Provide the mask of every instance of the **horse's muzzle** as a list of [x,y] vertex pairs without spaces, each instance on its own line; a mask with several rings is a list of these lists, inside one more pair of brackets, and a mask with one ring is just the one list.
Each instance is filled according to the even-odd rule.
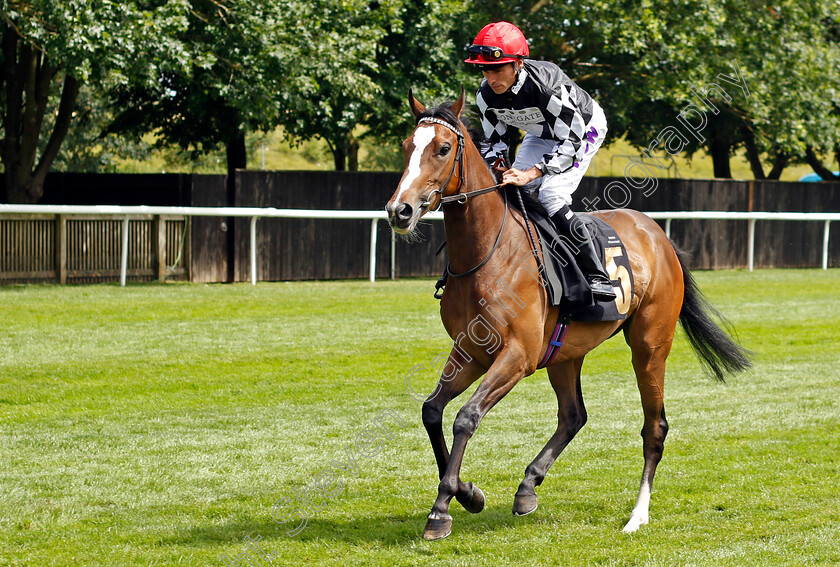
[[386,209],[389,223],[393,230],[400,233],[408,232],[410,228],[415,212],[414,208],[409,203],[401,203],[387,204]]

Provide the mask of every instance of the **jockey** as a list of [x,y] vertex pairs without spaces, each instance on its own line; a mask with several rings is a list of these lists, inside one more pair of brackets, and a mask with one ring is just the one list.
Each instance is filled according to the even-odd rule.
[[[520,29],[508,22],[490,23],[479,32],[469,50],[467,62],[481,70],[484,78],[475,97],[486,140],[481,146],[481,154],[496,174],[503,170],[501,182],[522,187],[530,191],[539,189],[539,200],[555,225],[560,236],[565,238],[595,297],[604,300],[615,299],[616,295],[587,230],[570,209],[572,194],[577,188],[608,130],[605,116],[601,107],[553,63],[526,59],[529,54],[527,41]],[[526,132],[511,168],[504,170],[512,129],[521,129]]]

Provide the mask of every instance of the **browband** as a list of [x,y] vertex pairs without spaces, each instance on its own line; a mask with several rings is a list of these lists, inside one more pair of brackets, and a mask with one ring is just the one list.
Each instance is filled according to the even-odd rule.
[[433,117],[425,117],[418,120],[418,124],[422,122],[427,122],[441,125],[449,129],[454,132],[457,136],[462,137],[463,135],[461,131],[454,126],[447,122]]

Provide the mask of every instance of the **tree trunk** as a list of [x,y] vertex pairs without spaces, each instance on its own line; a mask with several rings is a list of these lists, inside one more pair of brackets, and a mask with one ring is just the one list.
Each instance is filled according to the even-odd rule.
[[358,163],[359,143],[351,133],[340,136],[332,142],[328,141],[328,145],[333,155],[334,161],[334,166],[336,171],[358,171]]
[[789,160],[789,155],[783,152],[776,155],[773,166],[767,177],[768,179],[775,180],[779,180],[781,174],[784,169],[787,165]]
[[750,164],[751,169],[755,179],[765,179],[765,176],[761,162],[759,149],[756,144],[754,135],[749,128],[744,128],[744,137],[746,153],[747,158]]
[[[244,129],[239,128],[229,138],[226,146],[227,168],[226,184],[227,206],[233,207],[238,205],[235,170],[240,169],[245,169],[247,165],[247,153]],[[226,220],[227,230],[227,239],[228,265],[227,283],[232,283],[236,281],[236,271],[237,261],[236,248],[237,244],[236,237],[236,218],[230,217]]]
[[226,149],[227,167],[227,173],[232,178],[236,169],[245,169],[247,166],[247,152],[245,134],[244,130],[240,129],[230,137],[227,143]]
[[840,177],[834,175],[819,159],[816,155],[812,147],[806,147],[805,160],[823,180],[836,180]]
[[6,26],[3,37],[3,53],[4,57],[2,74],[6,98],[2,152],[6,197],[12,203],[37,203],[43,195],[43,187],[46,176],[52,165],[68,132],[79,91],[79,82],[74,76],[65,75],[56,121],[43,153],[36,163],[38,142],[48,101],[52,78],[57,69],[51,65],[45,54],[22,42],[14,29]]
[[715,139],[711,139],[709,146],[710,153],[713,161],[714,175],[715,178],[731,178],[730,159],[730,145],[727,141]]
[[66,76],[64,83],[58,111],[52,134],[49,139],[39,162],[33,174],[33,184],[40,188],[39,199],[43,192],[43,184],[47,174],[58,154],[61,146],[69,130],[73,115],[75,104],[78,97],[80,85],[77,79],[72,76]]
[[348,171],[358,171],[359,169],[358,159],[359,149],[359,143],[351,134],[349,143],[348,160]]
[[346,161],[347,153],[343,145],[340,142],[331,147],[331,149],[334,159],[334,167],[336,171],[346,171]]

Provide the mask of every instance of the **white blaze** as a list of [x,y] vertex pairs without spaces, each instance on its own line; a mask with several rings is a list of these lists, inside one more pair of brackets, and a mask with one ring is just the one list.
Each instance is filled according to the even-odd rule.
[[396,202],[400,202],[400,197],[405,190],[410,187],[420,174],[420,165],[423,154],[426,148],[435,137],[435,129],[432,125],[417,128],[414,133],[413,138],[414,150],[410,158],[406,174],[401,183],[396,198]]

